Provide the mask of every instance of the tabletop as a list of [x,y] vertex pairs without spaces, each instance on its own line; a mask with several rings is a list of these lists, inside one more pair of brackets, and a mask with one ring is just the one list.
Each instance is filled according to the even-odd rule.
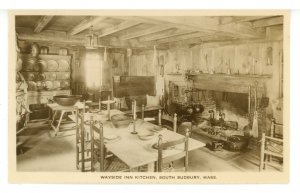
[[[153,137],[149,140],[142,140],[135,134],[130,134],[133,129],[133,125],[131,123],[128,127],[118,128],[114,127],[111,121],[107,121],[106,111],[102,111],[101,114],[97,114],[85,113],[85,119],[89,120],[90,116],[94,116],[94,120],[100,120],[103,124],[104,139],[106,136],[115,135],[119,136],[119,140],[110,142],[108,140],[105,144],[106,148],[110,151],[125,163],[131,168],[135,168],[143,165],[150,164],[154,163],[158,159],[158,154],[157,150],[152,147],[158,140],[158,135],[161,134],[163,135],[163,141],[171,141],[179,139],[185,137],[182,135],[168,130],[163,128],[157,132],[155,132]],[[137,118],[136,123],[136,131],[140,134],[144,134],[148,133],[152,130],[158,130],[159,126],[153,124],[142,120]],[[172,156],[182,152],[184,148],[184,144],[180,144],[171,149],[163,150],[163,157]],[[190,138],[188,150],[191,151],[205,146],[205,144],[199,141]],[[111,114],[117,114],[123,112],[116,110],[111,110]],[[69,116],[74,122],[76,118],[75,115]],[[89,130],[89,125],[86,125],[86,129]]]
[[83,109],[84,108],[84,104],[83,103],[78,101],[79,102],[74,103],[76,104],[72,106],[63,106],[56,103],[51,103],[47,104],[48,107],[55,111],[58,110],[73,110],[77,108],[79,109]]

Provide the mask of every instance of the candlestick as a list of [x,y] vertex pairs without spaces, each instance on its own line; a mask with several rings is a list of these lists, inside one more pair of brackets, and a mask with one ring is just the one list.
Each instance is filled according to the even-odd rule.
[[135,121],[134,119],[132,123],[133,125],[133,132],[132,130],[131,134],[137,134],[138,132],[136,130],[135,125]]
[[110,96],[108,96],[107,110],[108,112],[108,120],[110,120]]

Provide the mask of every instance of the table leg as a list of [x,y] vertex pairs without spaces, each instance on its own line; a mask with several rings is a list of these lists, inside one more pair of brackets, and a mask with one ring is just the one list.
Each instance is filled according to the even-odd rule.
[[153,161],[151,164],[150,162],[147,166],[147,172],[155,172],[155,165]]
[[[61,113],[57,126],[55,126],[53,125],[54,119],[53,120],[52,124],[51,125],[55,132],[54,135],[55,137],[59,131],[59,129],[63,116],[65,112],[66,111],[62,110]],[[56,116],[56,112],[57,112],[56,110],[55,114]]]
[[50,124],[53,124],[54,121],[57,113],[57,111],[54,111],[54,113],[52,117],[52,119]]

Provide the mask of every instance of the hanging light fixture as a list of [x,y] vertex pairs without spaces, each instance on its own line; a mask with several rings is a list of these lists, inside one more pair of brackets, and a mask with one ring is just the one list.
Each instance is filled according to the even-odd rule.
[[105,46],[104,51],[104,61],[107,62],[107,51],[105,50],[107,50]]
[[93,30],[93,26],[90,26],[89,33],[90,34],[86,35],[86,48],[89,49],[96,49],[98,45],[98,38],[97,34],[95,34]]

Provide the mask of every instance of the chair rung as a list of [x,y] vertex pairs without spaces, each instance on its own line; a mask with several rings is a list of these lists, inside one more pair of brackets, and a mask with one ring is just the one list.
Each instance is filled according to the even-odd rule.
[[[88,153],[92,151],[89,149],[88,150],[84,150],[84,153]],[[79,154],[83,152],[81,151],[76,152]]]
[[277,163],[267,162],[262,162],[266,165],[272,166],[277,168],[281,168],[284,166],[282,165]]
[[274,138],[274,137],[265,136],[266,139],[275,141],[282,142],[283,144],[283,139]]
[[[91,158],[86,158],[88,159],[84,159],[84,162],[88,162],[91,161]],[[82,162],[82,160],[77,161],[80,162]]]
[[265,154],[274,156],[278,157],[283,158],[283,155],[279,153],[271,152],[272,151],[265,150],[264,153]]

